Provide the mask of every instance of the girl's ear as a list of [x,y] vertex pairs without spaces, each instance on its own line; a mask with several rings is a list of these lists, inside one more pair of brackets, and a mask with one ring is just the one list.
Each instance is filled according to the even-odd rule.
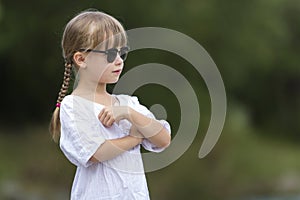
[[81,52],[77,52],[73,55],[73,59],[77,66],[79,66],[81,68],[86,68],[87,66],[85,61],[86,57],[87,56],[83,53]]

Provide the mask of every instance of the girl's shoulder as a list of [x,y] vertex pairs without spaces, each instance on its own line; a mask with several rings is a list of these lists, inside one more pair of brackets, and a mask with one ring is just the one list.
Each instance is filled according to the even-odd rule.
[[70,95],[66,95],[62,101],[62,104],[65,104],[72,103],[72,104],[77,102],[84,103],[96,103],[90,100],[86,99],[83,97],[77,95],[69,94]]
[[70,94],[70,95],[65,96],[61,103],[61,108],[69,109],[67,108],[74,109],[72,108],[81,109],[86,109],[91,110],[93,109],[95,105],[94,105],[95,103],[82,97],[75,95]]
[[71,95],[66,95],[61,102],[61,108],[68,107],[72,105],[73,103],[73,96]]
[[66,95],[63,99],[61,103],[61,106],[72,106],[75,102],[82,101],[80,98],[80,97],[70,94],[71,95]]
[[132,108],[137,111],[146,115],[150,113],[150,112],[147,107],[140,103],[137,97],[135,96],[133,96],[121,94],[119,95],[115,95],[115,96],[119,102],[119,105],[124,106],[128,106]]
[[66,95],[63,99],[61,103],[63,104],[68,103],[73,101],[73,97],[75,96],[72,95]]
[[133,106],[139,105],[140,104],[138,98],[136,96],[132,96],[124,94],[117,94],[119,95],[114,95],[117,99],[119,101],[120,105]]

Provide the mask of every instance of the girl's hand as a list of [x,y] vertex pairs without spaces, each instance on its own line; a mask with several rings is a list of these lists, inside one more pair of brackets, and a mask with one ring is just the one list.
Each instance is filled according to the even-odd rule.
[[118,122],[123,119],[125,119],[129,117],[129,112],[130,108],[127,106],[106,106],[108,107],[104,107],[100,112],[98,116],[98,118],[103,125],[107,127],[111,127],[114,122]]

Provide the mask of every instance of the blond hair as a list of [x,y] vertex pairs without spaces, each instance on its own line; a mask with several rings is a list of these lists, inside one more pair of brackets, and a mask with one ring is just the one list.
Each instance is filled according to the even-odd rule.
[[[53,113],[49,128],[51,134],[54,141],[58,142],[60,135],[60,104],[67,93],[69,88],[72,70],[72,67],[77,67],[73,60],[73,56],[78,50],[83,49],[93,49],[97,47],[110,37],[114,37],[113,41],[115,45],[125,45],[127,42],[127,37],[124,29],[120,22],[111,16],[102,12],[93,10],[95,11],[85,11],[77,15],[67,23],[63,35],[61,44],[63,52],[63,56],[65,61],[65,68],[63,82],[58,96],[57,101],[56,107]],[[106,47],[107,49],[108,44],[107,42]]]

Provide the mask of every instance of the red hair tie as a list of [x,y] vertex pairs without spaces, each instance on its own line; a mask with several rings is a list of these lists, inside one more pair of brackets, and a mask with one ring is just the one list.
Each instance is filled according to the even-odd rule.
[[56,107],[60,108],[60,105],[62,104],[58,103],[57,102]]

